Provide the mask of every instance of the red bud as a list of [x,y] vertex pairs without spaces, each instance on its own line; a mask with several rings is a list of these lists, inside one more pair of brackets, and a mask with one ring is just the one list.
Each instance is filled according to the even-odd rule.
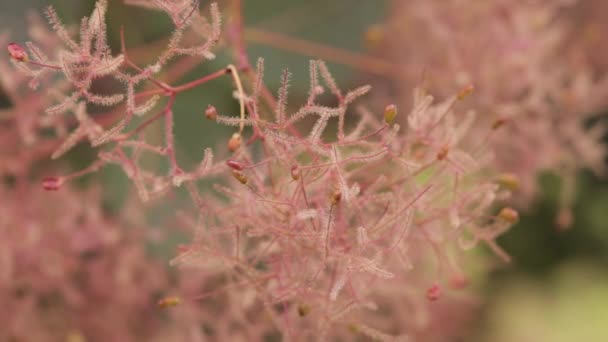
[[51,191],[55,191],[59,190],[59,189],[63,183],[63,179],[56,177],[47,177],[43,179],[42,184],[44,190]]
[[235,160],[230,159],[226,161],[226,163],[227,165],[234,170],[241,171],[243,170],[243,165],[239,162]]
[[218,114],[216,109],[214,106],[210,105],[209,104],[205,112],[205,114],[206,118],[210,120],[216,120]]
[[15,43],[9,43],[7,47],[10,56],[13,60],[21,62],[24,62],[28,60],[28,56],[25,50],[19,45]]
[[437,284],[433,284],[432,286],[427,289],[426,295],[428,300],[433,301],[434,301],[438,300],[441,295],[441,289],[439,285]]

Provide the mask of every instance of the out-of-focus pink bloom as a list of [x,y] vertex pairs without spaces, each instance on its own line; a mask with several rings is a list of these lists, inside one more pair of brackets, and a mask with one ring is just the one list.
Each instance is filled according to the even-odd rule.
[[[383,29],[383,38],[377,47],[377,53],[398,63],[400,67],[392,84],[400,94],[406,94],[411,87],[423,79],[432,92],[441,97],[448,97],[454,90],[469,84],[475,85],[475,94],[464,104],[480,114],[476,126],[483,131],[498,120],[506,126],[494,134],[489,142],[495,152],[495,165],[497,169],[515,174],[520,180],[519,205],[525,205],[537,192],[536,180],[539,173],[546,170],[558,172],[573,183],[574,171],[581,167],[588,167],[600,173],[605,172],[604,159],[607,149],[599,142],[606,127],[584,128],[588,119],[608,106],[607,59],[598,58],[601,53],[597,46],[608,31],[603,19],[598,17],[605,5],[605,1],[508,1],[502,0],[480,1],[458,0],[438,1],[393,1],[389,21]],[[563,200],[566,206],[571,200],[568,196],[573,192],[567,190]],[[473,145],[477,135],[471,135]]]
[[[75,333],[107,340],[147,339],[200,341],[206,338],[221,341],[260,340],[279,333],[287,340],[355,339],[358,334],[381,340],[418,339],[437,342],[457,334],[459,322],[444,322],[445,315],[465,317],[476,304],[462,289],[468,283],[463,252],[483,243],[507,263],[511,258],[495,241],[519,218],[516,209],[496,209],[519,185],[526,196],[534,194],[533,180],[539,170],[564,166],[569,170],[582,160],[592,165],[601,151],[591,138],[584,140],[580,112],[601,105],[591,97],[605,91],[582,63],[567,53],[557,62],[550,58],[563,48],[564,27],[558,15],[562,4],[495,1],[473,3],[463,12],[464,0],[396,2],[395,19],[387,28],[400,39],[387,40],[383,52],[401,62],[409,51],[417,51],[409,60],[427,66],[429,85],[413,86],[419,65],[404,69],[395,84],[400,96],[377,107],[363,105],[360,99],[372,89],[367,85],[343,92],[323,61],[310,61],[310,88],[304,104],[293,110],[287,103],[290,73],[284,71],[276,100],[267,94],[261,58],[246,88],[233,65],[181,86],[172,86],[154,78],[174,57],[190,55],[212,58],[211,48],[218,42],[221,20],[217,4],[210,5],[210,21],[198,13],[198,1],[127,1],[166,12],[176,26],[167,47],[152,65],[140,67],[125,54],[112,54],[106,42],[107,0],[98,0],[91,17],[83,19],[78,43],[50,8],[46,13],[63,47],[48,58],[37,45],[27,44],[33,63],[14,63],[37,82],[49,82],[56,96],[36,96],[29,127],[31,142],[37,141],[40,127],[53,118],[60,141],[42,145],[44,150],[11,160],[1,171],[18,175],[14,192],[30,204],[9,209],[13,221],[4,228],[10,235],[3,271],[12,287],[19,275],[38,286],[26,304],[19,302],[14,307],[47,321],[40,299],[61,301],[52,317],[70,317],[59,323],[75,321]],[[171,264],[182,268],[186,276],[170,283],[164,269],[146,256],[142,242],[150,239],[145,229],[124,230],[100,209],[98,193],[90,199],[68,187],[54,193],[28,187],[27,176],[37,156],[50,152],[57,159],[82,140],[105,148],[85,170],[42,182],[45,189],[56,190],[63,181],[96,171],[108,164],[118,165],[133,182],[142,201],[158,198],[183,186],[194,204],[181,218],[195,233],[190,245],[182,246]],[[188,169],[180,167],[176,155],[173,105],[179,92],[228,74],[234,80],[240,116],[221,116],[213,106],[205,114],[217,123],[239,128],[216,153],[206,148],[198,166]],[[89,104],[116,108],[124,100],[124,116],[111,128],[105,129],[88,115]],[[143,130],[156,119],[164,120],[164,146],[148,143]],[[124,82],[111,96],[90,93],[95,80],[108,77]],[[146,152],[166,160],[170,171],[149,168],[139,157]],[[199,45],[187,47],[182,40],[186,29],[207,39]],[[165,106],[132,130],[132,119],[152,111],[164,96]],[[158,326],[158,308],[169,309],[173,324]],[[23,334],[24,324],[11,322],[11,336]],[[201,191],[199,181],[214,179],[213,191]],[[136,86],[153,83],[155,90],[136,94]],[[330,105],[320,98],[323,92],[334,98]],[[63,81],[44,76],[53,72],[65,77]],[[428,32],[426,44],[420,44],[420,32]],[[98,324],[98,317],[108,317],[108,325]],[[18,100],[25,95],[15,90],[13,98]],[[54,289],[47,299],[44,285]],[[62,326],[54,331],[68,332],[70,327]],[[403,41],[417,48],[404,50]],[[51,331],[40,327],[42,337]],[[160,232],[153,239],[164,240]]]

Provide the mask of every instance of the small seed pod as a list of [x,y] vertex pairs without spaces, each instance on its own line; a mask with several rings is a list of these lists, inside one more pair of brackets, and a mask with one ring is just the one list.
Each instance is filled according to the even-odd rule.
[[341,201],[342,197],[342,193],[338,190],[337,190],[332,193],[330,198],[331,200],[332,205],[336,205]]
[[293,165],[291,168],[291,176],[293,180],[299,180],[300,176],[301,176],[301,172],[298,166],[297,165]]
[[384,115],[384,119],[387,124],[393,124],[395,119],[397,115],[397,109],[396,105],[392,104],[385,106]]
[[43,179],[42,184],[43,189],[49,191],[57,191],[62,186],[63,182],[63,178],[55,177],[47,177]]
[[383,25],[379,24],[370,25],[366,30],[364,34],[364,38],[367,45],[372,48],[377,46],[385,40],[386,36],[386,31]]
[[240,183],[245,185],[248,184],[248,179],[246,175],[240,171],[236,170],[233,170],[232,173],[234,178],[238,180]]
[[457,97],[458,100],[463,100],[467,97],[472,94],[474,90],[474,86],[472,85],[468,85],[461,89],[458,94]]
[[242,138],[240,134],[238,133],[234,133],[228,143],[228,149],[232,152],[234,152],[239,149],[242,143]]
[[311,308],[309,305],[305,304],[300,304],[302,305],[298,305],[297,309],[299,317],[303,317],[307,316],[310,313],[311,309]]
[[7,47],[9,54],[10,58],[14,60],[20,62],[27,62],[29,59],[27,54],[24,48],[19,45],[15,43],[9,43]]
[[519,179],[515,174],[509,173],[505,173],[500,175],[496,178],[497,183],[501,186],[507,189],[511,190],[515,190],[519,188],[520,184]]
[[439,285],[437,284],[433,284],[432,286],[427,289],[426,294],[427,299],[431,301],[435,301],[439,299],[441,295],[441,289]]
[[216,120],[218,115],[217,111],[215,107],[209,104],[205,112],[205,117],[210,120]]
[[499,117],[492,125],[492,130],[496,130],[503,126],[506,122],[506,119],[500,118]]
[[499,212],[498,217],[499,218],[509,223],[516,223],[519,219],[519,215],[517,211],[511,208],[507,207],[505,207]]
[[235,160],[230,159],[226,161],[226,163],[231,169],[239,171],[242,171],[244,167],[243,166],[241,163]]
[[447,156],[449,152],[449,147],[447,146],[443,146],[438,152],[436,156],[437,160],[444,160]]
[[173,307],[178,305],[181,303],[181,299],[179,297],[173,296],[169,296],[171,297],[167,297],[160,299],[157,303],[158,307],[163,309]]

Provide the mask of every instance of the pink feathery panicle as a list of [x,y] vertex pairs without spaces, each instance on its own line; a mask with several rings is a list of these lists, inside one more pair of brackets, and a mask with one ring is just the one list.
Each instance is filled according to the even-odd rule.
[[[140,317],[139,324],[149,319],[119,306],[121,299],[138,310],[190,310],[185,297],[200,301],[200,309],[194,311],[199,322],[208,322],[218,340],[263,339],[270,331],[291,340],[353,339],[362,336],[377,339],[404,339],[428,334],[439,321],[436,311],[467,306],[461,287],[446,287],[456,275],[465,278],[464,251],[484,243],[506,262],[510,257],[495,241],[513,223],[514,213],[508,210],[493,216],[493,209],[511,193],[497,181],[486,139],[473,146],[466,141],[476,116],[471,112],[463,112],[460,103],[472,92],[470,85],[457,88],[451,96],[437,102],[422,86],[414,89],[411,105],[366,106],[364,98],[372,87],[362,86],[344,92],[323,61],[310,61],[310,87],[306,101],[294,110],[288,106],[289,72],[284,70],[276,99],[269,102],[263,77],[264,63],[260,58],[248,88],[243,86],[239,68],[232,65],[188,84],[173,87],[153,78],[162,69],[171,67],[170,61],[188,54],[212,59],[211,49],[217,41],[221,22],[217,5],[209,6],[209,20],[196,11],[197,1],[174,2],[132,1],[138,4],[162,10],[173,19],[176,29],[164,52],[148,67],[137,67],[124,50],[114,55],[106,42],[107,1],[100,0],[89,18],[83,19],[79,40],[75,40],[51,7],[45,12],[60,42],[60,52],[47,53],[33,43],[27,45],[36,61],[24,71],[31,77],[67,95],[51,97],[33,112],[33,123],[46,122],[38,116],[60,119],[53,142],[45,144],[43,150],[56,160],[82,141],[105,148],[88,168],[70,174],[43,179],[43,188],[52,191],[66,186],[66,191],[48,192],[38,200],[59,196],[43,212],[70,216],[87,235],[78,245],[109,259],[99,274],[117,274],[116,278],[93,278],[94,291],[81,296],[101,298],[119,312],[115,321],[127,321],[122,314]],[[174,188],[184,187],[197,208],[183,215],[182,221],[195,232],[193,242],[181,248],[170,264],[187,269],[193,276],[180,279],[179,291],[156,298],[150,296],[163,276],[139,251],[144,242],[122,241],[123,231],[105,228],[99,206],[86,211],[99,221],[79,220],[82,209],[66,209],[68,205],[89,207],[64,182],[97,171],[109,164],[118,165],[133,183],[141,200],[165,201]],[[233,78],[240,115],[224,116],[209,106],[205,115],[217,124],[237,127],[217,154],[206,148],[198,166],[185,170],[176,157],[173,104],[178,93],[220,76]],[[108,96],[93,93],[95,80],[114,77],[125,85]],[[164,145],[148,143],[144,131],[156,118],[165,126]],[[112,119],[103,125],[89,116],[89,105],[118,108],[123,117],[114,118],[112,110],[97,117]],[[166,159],[170,172],[154,169],[141,162],[143,152]],[[201,45],[189,48],[181,40],[187,29],[203,39]],[[159,89],[138,97],[135,88],[151,82]],[[214,178],[214,191],[201,191],[197,182]],[[52,234],[53,241],[64,241],[80,234],[65,231],[67,235]],[[136,115],[151,118],[132,129],[130,124]],[[332,107],[319,100],[321,93],[335,97]],[[480,136],[486,138],[493,129],[489,124]],[[196,22],[205,21],[206,30],[198,30]],[[442,290],[426,292],[430,283]],[[304,130],[302,121],[313,121],[313,125]],[[121,247],[134,253],[122,256]],[[260,152],[255,152],[256,144],[264,144]],[[108,235],[109,242],[94,234]],[[123,271],[111,267],[135,267]],[[105,340],[121,340],[116,334]],[[82,264],[72,260],[71,268]],[[94,222],[89,233],[87,223]],[[69,281],[57,280],[59,286]]]
[[[565,179],[561,205],[567,209],[572,201],[574,169],[588,167],[601,174],[605,172],[604,161],[606,150],[600,140],[606,129],[599,124],[588,130],[586,123],[590,117],[599,113],[608,105],[608,64],[599,47],[606,39],[607,26],[599,14],[606,11],[605,1],[537,1],[533,2],[492,0],[475,2],[454,0],[442,1],[392,1],[391,19],[380,30],[375,26],[370,29],[369,37],[373,53],[396,62],[395,77],[389,81],[403,93],[422,80],[438,98],[450,97],[453,90],[475,84],[475,95],[464,101],[464,107],[484,114],[477,121],[472,131],[483,130],[489,125],[504,126],[493,134],[489,142],[495,153],[494,168],[516,175],[520,179],[517,201],[521,207],[528,204],[537,191],[537,176],[541,171],[552,170],[559,172]],[[470,134],[470,140],[475,140],[480,134]],[[409,103],[408,99],[403,99],[402,104]]]
[[[5,199],[0,207],[0,232],[3,237],[0,243],[0,300],[2,304],[0,341],[96,341],[152,341],[184,341],[205,316],[197,314],[196,302],[184,302],[170,314],[159,312],[154,304],[163,293],[193,293],[198,276],[190,276],[189,282],[182,282],[168,272],[163,261],[150,256],[145,250],[154,242],[149,229],[137,215],[130,215],[142,208],[132,207],[119,217],[110,216],[103,210],[100,190],[77,191],[65,183],[68,177],[32,177],[49,171],[40,169],[39,162],[50,158],[51,154],[61,155],[82,140],[101,134],[101,127],[88,117],[84,103],[68,103],[64,105],[66,115],[49,115],[46,109],[55,105],[62,92],[68,89],[66,82],[49,77],[52,69],[14,62],[16,68],[12,68],[6,59],[0,59],[0,83],[12,106],[2,110],[2,124],[0,128],[0,196]],[[49,31],[38,16],[29,17],[33,41],[25,45],[32,53],[29,59],[41,65],[53,65],[42,50],[50,52],[60,46],[58,37]],[[11,59],[26,62],[29,56],[21,46],[7,43],[9,36],[0,33],[0,45],[8,46]],[[46,86],[50,91],[30,92],[27,87]]]
[[[107,0],[98,0],[90,16],[82,19],[77,40],[52,7],[45,11],[53,32],[41,29],[26,48],[8,45],[11,59],[31,63],[12,63],[24,74],[0,73],[13,101],[3,152],[0,172],[16,176],[18,185],[27,184],[33,162],[50,157],[61,163],[63,155],[82,142],[99,149],[95,159],[86,169],[42,180],[42,186],[5,188],[3,197],[19,195],[23,200],[1,208],[12,222],[3,228],[0,271],[11,291],[1,291],[10,307],[0,319],[10,324],[7,338],[64,339],[71,334],[107,341],[208,339],[218,341],[261,340],[276,334],[289,341],[353,340],[357,339],[446,341],[455,338],[476,305],[468,289],[466,251],[483,244],[506,264],[511,256],[495,241],[519,220],[519,212],[507,205],[518,188],[526,196],[536,191],[531,183],[540,169],[557,167],[560,161],[597,162],[596,141],[581,128],[582,114],[598,107],[604,87],[571,52],[555,60],[549,58],[562,48],[561,2],[507,3],[498,0],[474,2],[464,11],[459,0],[395,2],[394,24],[369,34],[387,58],[418,65],[395,68],[395,88],[406,96],[377,103],[368,101],[369,85],[343,91],[323,60],[310,61],[309,90],[301,104],[288,106],[290,72],[282,72],[276,98],[265,85],[263,58],[252,68],[246,63],[232,64],[186,84],[170,85],[160,78],[179,79],[184,71],[179,59],[187,55],[212,60],[222,24],[219,8],[214,2],[203,10],[197,0],[125,0],[130,4],[158,10],[169,16],[175,28],[158,58],[148,65],[139,65],[128,52],[123,31],[121,53],[113,52],[107,42]],[[75,191],[69,184],[73,179],[96,172],[109,165],[117,166],[131,182],[140,200],[170,205],[171,194],[182,188],[193,201],[176,219],[181,227],[192,231],[193,240],[179,247],[170,264],[184,270],[176,280],[145,254],[149,228],[133,224],[129,216],[109,217],[101,210],[100,195]],[[173,109],[179,94],[221,77],[232,79],[239,114],[224,115],[211,105],[204,111],[211,124],[233,126],[232,134],[220,139],[217,149],[205,148],[198,164],[189,168],[180,163]],[[111,92],[97,93],[95,83],[103,78],[120,82]],[[30,335],[18,318],[33,312],[37,336]],[[153,123],[164,128],[162,143],[146,134]],[[29,78],[31,86],[43,86],[53,92],[22,92]],[[163,159],[169,170],[145,161],[148,156]],[[174,318],[168,326],[157,320],[165,314]],[[40,303],[59,303],[51,314]],[[420,64],[433,71],[420,79]],[[398,39],[382,40],[391,28]],[[213,190],[201,190],[203,181],[211,182]],[[92,118],[91,107],[105,109]],[[573,74],[561,72],[573,64]],[[459,318],[445,323],[446,315]]]
[[[18,168],[23,159],[29,159],[28,154],[44,155],[52,147],[41,142],[48,138],[39,134],[39,130],[46,130],[60,135],[65,133],[67,118],[59,116],[48,117],[44,111],[54,104],[56,94],[52,91],[32,92],[31,89],[37,88],[42,84],[50,89],[63,90],[61,82],[49,79],[50,69],[33,67],[30,63],[14,63],[12,67],[6,58],[0,58],[0,83],[9,101],[13,106],[7,114],[14,125],[11,130],[5,130],[5,139],[11,140],[15,144],[4,144],[0,149],[0,154],[13,156],[0,164],[0,170],[4,168]],[[43,49],[52,48],[58,44],[58,40],[54,34],[46,28],[39,16],[31,14],[28,23],[31,31],[35,33],[31,41],[22,46],[9,42],[9,35],[0,33],[0,44],[8,47],[10,57],[13,61],[28,62],[42,62],[46,55],[39,50]],[[31,52],[31,56],[26,52],[26,48]]]
[[172,315],[168,321],[165,313],[159,312],[154,305],[160,294],[180,291],[181,285],[176,286],[169,283],[169,276],[163,262],[150,257],[145,250],[147,228],[132,219],[120,223],[102,213],[98,191],[79,192],[68,188],[50,194],[35,186],[13,188],[1,185],[0,194],[3,198],[16,198],[20,200],[4,202],[0,208],[2,240],[0,245],[0,301],[4,308],[0,314],[2,325],[0,341],[31,340],[37,341],[56,340],[60,341],[71,340],[138,341],[151,340],[160,336],[172,336],[173,340],[185,340],[189,328],[200,325],[198,315],[192,320],[196,307],[185,304],[178,320]]
[[[375,112],[358,99],[370,90],[365,86],[345,93],[338,87],[325,63],[314,60],[311,64],[311,97],[291,114],[280,103],[273,117],[262,117],[257,102],[250,105],[254,110],[245,117],[216,116],[215,121],[220,124],[252,126],[256,138],[266,146],[262,156],[243,144],[224,162],[204,161],[204,168],[230,181],[227,185],[215,184],[215,189],[230,201],[227,206],[210,193],[192,194],[203,209],[192,214],[192,229],[197,232],[192,245],[182,248],[171,264],[182,267],[202,267],[209,275],[233,271],[240,281],[219,281],[209,293],[239,286],[231,295],[241,299],[244,314],[266,310],[271,325],[283,335],[299,339],[348,338],[349,334],[338,327],[349,323],[357,334],[403,339],[409,336],[424,336],[435,323],[434,312],[459,302],[452,294],[465,288],[467,279],[460,261],[464,251],[480,243],[486,244],[507,262],[510,256],[494,242],[516,219],[517,211],[503,208],[490,222],[485,216],[500,199],[508,198],[510,191],[497,182],[498,177],[488,168],[491,156],[483,141],[473,149],[465,143],[475,115],[459,113],[459,100],[470,93],[470,87],[441,102],[436,102],[420,88],[416,89],[406,126],[395,124],[399,114],[395,104]],[[338,105],[331,108],[317,104],[318,87],[324,87],[338,98]],[[342,126],[348,108],[356,101],[359,106],[350,119],[355,124],[348,130]],[[298,123],[306,119],[315,120],[310,131],[299,130]],[[188,181],[202,176],[200,169],[179,175]],[[256,84],[262,84],[263,62],[259,60]],[[417,304],[426,299],[444,303],[436,307]],[[328,129],[329,118],[339,119],[335,132]],[[429,273],[427,267],[437,268],[436,276]]]

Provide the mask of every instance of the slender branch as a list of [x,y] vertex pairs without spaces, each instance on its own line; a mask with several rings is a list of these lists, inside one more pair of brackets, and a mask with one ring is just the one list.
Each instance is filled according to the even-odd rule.
[[189,90],[198,86],[205,83],[215,79],[232,72],[229,65],[229,67],[219,70],[213,73],[195,80],[179,86],[171,87],[171,92],[178,93]]
[[241,81],[237,70],[234,65],[231,64],[226,68],[230,70],[236,85],[239,94],[240,112],[240,116],[241,120],[239,128],[239,134],[243,134],[242,133],[244,129],[245,111],[245,95]]

